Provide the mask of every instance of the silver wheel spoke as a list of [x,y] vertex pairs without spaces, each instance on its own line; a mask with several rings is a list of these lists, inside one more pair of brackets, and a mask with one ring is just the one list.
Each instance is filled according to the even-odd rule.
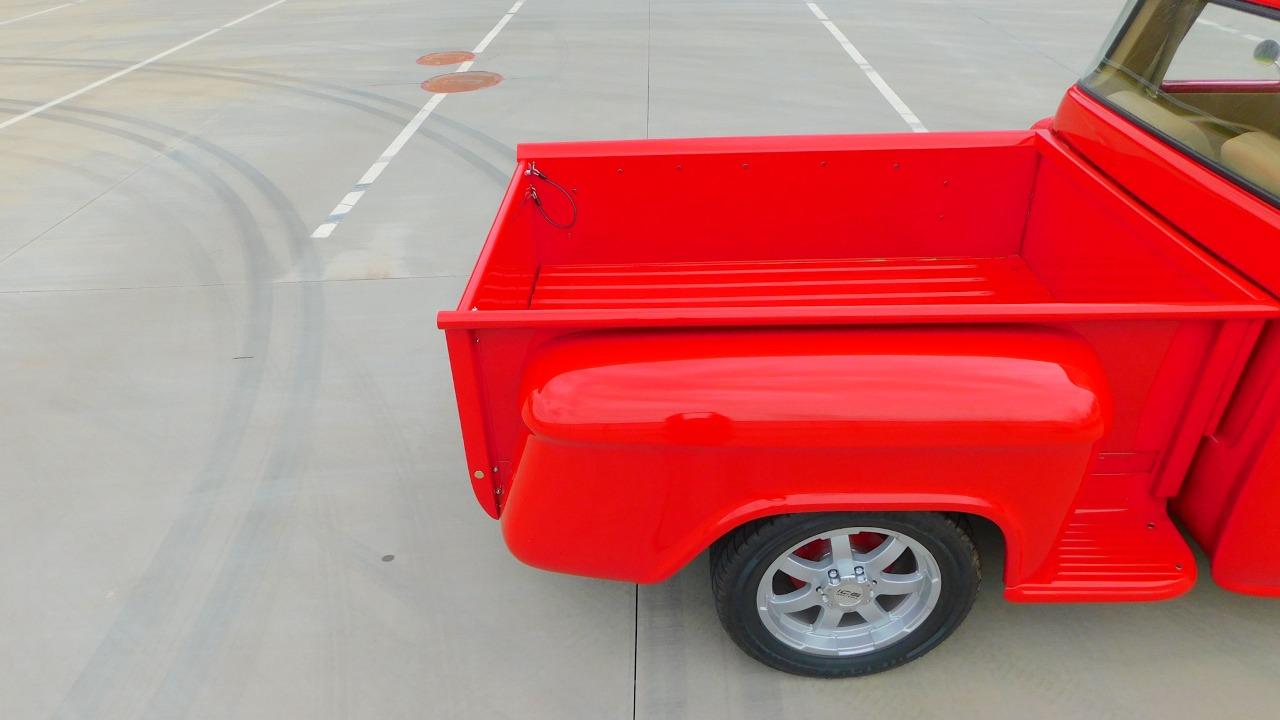
[[815,630],[820,630],[827,631],[836,629],[845,613],[839,609],[824,605],[814,625]]
[[778,569],[785,574],[808,584],[814,585],[827,581],[826,564],[798,557],[793,554],[786,557]]
[[835,535],[830,540],[832,564],[840,570],[842,575],[853,571],[854,555],[850,541],[849,535]]
[[784,614],[802,611],[812,607],[820,602],[818,594],[810,587],[806,587],[781,595],[775,595],[769,598],[769,606]]
[[901,574],[885,573],[880,575],[875,586],[875,591],[882,595],[902,595],[914,593],[923,589],[926,579],[923,573],[918,571],[910,574]]
[[[755,605],[765,629],[786,645],[816,656],[840,657],[864,654],[893,644],[912,634],[933,612],[942,591],[941,571],[935,558],[921,542],[902,532],[873,526],[847,526],[812,535],[773,557],[755,588]],[[860,552],[864,540],[874,543],[876,538],[884,538],[877,547],[867,552]],[[912,568],[911,572],[887,572],[901,557],[903,566]],[[819,560],[810,559],[812,550],[825,553]],[[890,606],[888,611],[878,603],[882,599]]]
[[868,623],[875,623],[883,620],[888,617],[888,613],[873,601],[867,603],[859,606],[855,611]]
[[868,572],[881,573],[904,553],[907,548],[906,543],[894,536],[888,536],[881,545],[868,553],[859,556],[855,559],[865,566]]

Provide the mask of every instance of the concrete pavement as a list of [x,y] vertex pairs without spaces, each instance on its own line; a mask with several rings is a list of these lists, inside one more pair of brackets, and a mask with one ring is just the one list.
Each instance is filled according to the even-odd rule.
[[[425,52],[472,49],[512,8],[509,0],[288,0],[225,28],[269,1],[0,0],[0,124],[218,28],[217,32],[0,132],[0,579],[0,718],[445,718],[1156,717],[1270,717],[1280,700],[1280,605],[1225,593],[1206,581],[1185,599],[1153,606],[1017,606],[998,597],[998,544],[984,538],[988,584],[968,622],[936,652],[902,670],[849,683],[787,677],[749,661],[722,635],[711,607],[704,559],[667,584],[643,588],[540,573],[514,562],[469,493],[443,345],[432,315],[455,302],[506,184],[517,141],[564,139],[907,130],[906,124],[803,2],[788,0],[527,0],[479,57],[474,68],[504,75],[498,87],[445,98],[329,238],[310,237],[429,98],[418,83],[441,71],[414,63]],[[1064,88],[1085,69],[1122,4],[1119,0],[1052,3],[1041,0],[825,0],[818,4],[930,130],[1023,127],[1052,112]]]

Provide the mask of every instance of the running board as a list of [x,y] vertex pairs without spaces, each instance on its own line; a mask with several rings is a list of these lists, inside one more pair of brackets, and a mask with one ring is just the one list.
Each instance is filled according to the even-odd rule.
[[1186,542],[1162,508],[1156,513],[1124,508],[1081,508],[1074,511],[1042,571],[1033,580],[1005,589],[1006,600],[1021,602],[1112,602],[1165,600],[1178,596],[1190,589],[1197,578],[1195,559]]

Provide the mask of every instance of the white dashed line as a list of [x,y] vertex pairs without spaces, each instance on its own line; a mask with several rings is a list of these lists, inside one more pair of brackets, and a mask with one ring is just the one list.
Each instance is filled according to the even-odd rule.
[[1235,29],[1218,23],[1214,21],[1202,18],[1198,18],[1195,22],[1206,26],[1212,27],[1231,34],[1239,34],[1239,31]]
[[65,8],[80,4],[84,0],[79,0],[76,2],[69,2],[25,15],[7,20],[0,21],[0,26],[8,25],[32,18],[47,14]]
[[881,94],[914,132],[929,132],[917,116],[835,24],[816,3],[808,2],[808,6],[815,16],[828,30]]
[[288,1],[286,0],[278,0],[257,10],[204,33],[162,52],[94,82],[79,89],[8,119],[0,123],[0,131],[45,111],[55,107],[153,63],[252,17]]
[[[353,188],[331,211],[325,221],[316,228],[310,236],[314,239],[324,239],[330,237],[342,221],[351,211],[381,174],[407,143],[419,130],[440,103],[447,97],[448,93],[434,93],[417,113],[392,141],[373,164],[366,171]],[[486,49],[524,4],[525,0],[517,0],[475,47],[471,52],[478,56]],[[455,72],[467,72],[474,64],[474,59],[460,64]]]
[[1253,42],[1262,42],[1264,38],[1250,33],[1245,33],[1235,28],[1202,18],[1198,18],[1195,22],[1199,24],[1214,28],[1232,35],[1236,35]]

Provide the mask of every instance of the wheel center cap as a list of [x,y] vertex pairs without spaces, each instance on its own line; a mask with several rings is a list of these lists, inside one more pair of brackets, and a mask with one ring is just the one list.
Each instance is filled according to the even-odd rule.
[[865,595],[865,589],[855,584],[842,584],[833,590],[831,594],[837,604],[843,607],[850,607],[861,603]]

